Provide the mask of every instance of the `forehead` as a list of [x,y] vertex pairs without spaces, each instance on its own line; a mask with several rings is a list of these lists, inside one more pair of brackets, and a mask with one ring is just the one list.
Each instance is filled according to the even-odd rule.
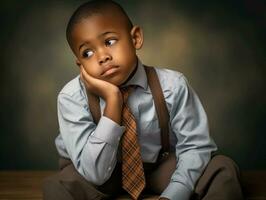
[[106,13],[102,14],[98,13],[100,14],[95,14],[86,18],[83,19],[75,25],[72,31],[72,37],[73,41],[75,44],[74,45],[83,41],[92,40],[96,38],[101,34],[108,31],[109,32],[115,32],[119,34],[129,32],[127,24],[125,19],[118,14],[114,13]]

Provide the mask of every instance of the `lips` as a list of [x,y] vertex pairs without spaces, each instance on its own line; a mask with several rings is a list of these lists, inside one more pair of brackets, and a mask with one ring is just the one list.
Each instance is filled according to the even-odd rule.
[[106,66],[101,74],[101,76],[108,76],[116,72],[117,72],[118,68],[118,66],[111,65],[107,65],[109,66]]

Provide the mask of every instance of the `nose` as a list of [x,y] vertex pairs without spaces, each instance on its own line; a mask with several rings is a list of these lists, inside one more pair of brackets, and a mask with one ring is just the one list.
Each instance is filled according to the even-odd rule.
[[103,64],[106,63],[106,62],[111,60],[112,59],[111,55],[107,50],[103,49],[102,49],[98,51],[98,60],[99,64]]

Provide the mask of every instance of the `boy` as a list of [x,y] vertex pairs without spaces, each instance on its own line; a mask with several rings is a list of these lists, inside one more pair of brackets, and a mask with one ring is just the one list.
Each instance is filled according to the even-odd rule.
[[[194,199],[216,199],[237,200],[243,198],[238,178],[237,168],[233,161],[224,156],[216,156],[211,159],[212,153],[218,150],[209,135],[206,115],[196,94],[191,88],[182,74],[170,70],[155,68],[169,115],[169,128],[170,154],[161,159],[161,150],[163,146],[160,134],[160,121],[151,91],[151,83],[147,81],[149,76],[145,72],[146,68],[136,56],[136,51],[142,47],[143,41],[142,29],[138,26],[133,26],[127,15],[119,5],[112,1],[92,1],[83,4],[76,10],[70,19],[67,28],[67,40],[76,58],[76,63],[80,69],[80,75],[68,83],[60,92],[58,98],[58,113],[60,133],[56,140],[56,146],[60,155],[60,172],[52,177],[47,178],[44,183],[44,199],[100,199],[115,198],[118,194],[127,192],[133,199],[141,199],[146,192],[160,195],[159,199],[183,200]],[[99,120],[96,124],[93,114],[95,106],[88,106],[88,93],[98,97],[101,111]]]

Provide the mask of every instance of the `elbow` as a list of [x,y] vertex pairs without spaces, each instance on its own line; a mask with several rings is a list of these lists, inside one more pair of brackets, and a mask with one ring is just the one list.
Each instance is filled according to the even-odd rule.
[[97,172],[97,170],[91,170],[91,168],[87,166],[86,167],[82,166],[80,170],[84,178],[89,182],[94,185],[99,186],[105,183],[107,180],[106,176],[104,176],[104,174],[100,172]]
[[108,180],[109,176],[107,176],[103,173],[96,173],[92,175],[92,174],[86,176],[86,179],[93,184],[97,186],[101,186],[102,185]]
[[105,183],[110,177],[115,166],[115,165],[112,164],[113,159],[109,160],[106,156],[102,155],[102,149],[99,148],[98,151],[95,149],[89,149],[94,147],[92,146],[94,145],[86,145],[86,146],[80,154],[79,159],[79,166],[80,170],[79,170],[86,180],[91,183],[97,186],[99,186]]
[[90,177],[86,177],[86,180],[90,182],[91,183],[96,186],[100,186],[104,184],[106,181],[105,179],[94,179]]
[[96,167],[93,163],[89,163],[85,161],[81,161],[80,164],[80,169],[77,171],[80,171],[82,175],[86,180],[94,185],[99,186],[104,184],[108,179],[110,177],[109,174],[106,173],[107,170],[100,169]]

